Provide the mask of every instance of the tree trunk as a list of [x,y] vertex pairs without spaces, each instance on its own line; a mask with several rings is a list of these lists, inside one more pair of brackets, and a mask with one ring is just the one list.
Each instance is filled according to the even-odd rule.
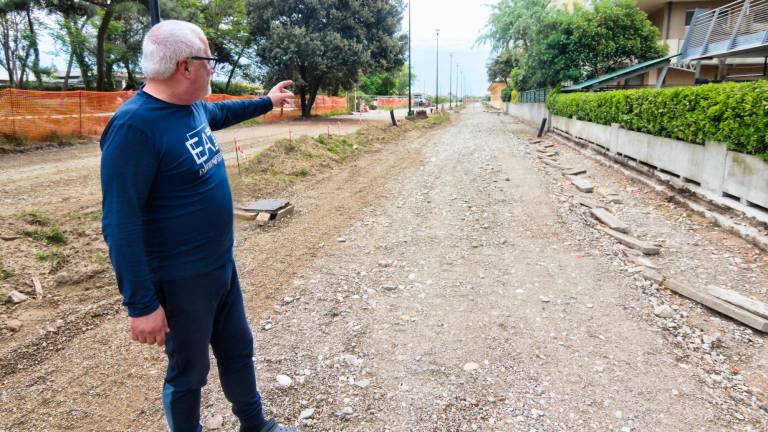
[[114,11],[113,7],[114,1],[105,7],[104,14],[100,25],[97,34],[96,60],[97,68],[97,91],[107,91],[107,82],[105,62],[105,44],[108,28],[113,16]]
[[234,75],[237,65],[238,67],[239,61],[244,53],[245,49],[245,46],[243,46],[239,53],[235,63],[232,67],[225,86],[224,93],[227,93],[232,79]]
[[[83,48],[77,39],[79,34],[71,27],[68,27],[68,36],[71,48],[81,74],[81,79],[86,90],[90,90],[90,78],[88,70],[89,66],[86,60]],[[79,30],[80,35],[87,24],[88,19],[86,17],[81,24]]]
[[127,77],[127,82],[123,89],[124,90],[130,89],[133,90],[136,88],[136,81],[130,66],[130,62],[128,60],[124,60],[123,63],[124,68],[125,66]]
[[9,87],[15,87],[15,79],[16,73],[14,65],[11,43],[10,32],[10,23],[7,15],[3,14],[0,18],[2,22],[0,29],[2,32],[2,38],[3,52],[5,59],[5,68],[8,74],[9,80]]
[[19,74],[18,83],[18,88],[24,88],[26,84],[27,69],[28,61],[31,51],[31,46],[27,46],[25,52],[24,56],[21,62],[21,66]]
[[31,69],[38,83],[38,84],[42,85],[42,79],[40,71],[40,53],[37,41],[37,36],[32,18],[32,9],[29,4],[26,9],[26,14],[30,36],[30,46],[33,52],[33,61]]
[[72,48],[71,50],[64,79],[63,87],[63,91],[68,89],[68,83],[72,67],[74,60],[74,51]]

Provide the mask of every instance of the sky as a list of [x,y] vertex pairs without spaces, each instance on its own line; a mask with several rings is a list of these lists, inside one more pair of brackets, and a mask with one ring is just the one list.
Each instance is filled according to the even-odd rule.
[[[449,69],[452,73],[453,88],[455,92],[456,63],[464,75],[465,88],[468,94],[483,95],[487,92],[488,83],[485,66],[491,55],[489,46],[474,46],[486,23],[491,11],[491,5],[496,4],[498,0],[411,0],[412,28],[412,67],[415,74],[414,91],[422,92],[425,88],[427,93],[434,94],[437,75],[441,95],[447,94],[449,81]],[[436,29],[440,29],[439,40],[439,71],[436,71]],[[408,31],[408,12],[406,7],[403,22],[403,31]],[[450,60],[449,53],[453,53],[453,66],[449,66]]]
[[[425,90],[429,94],[434,94],[436,79],[435,61],[436,57],[436,43],[435,30],[440,28],[439,43],[439,80],[440,94],[445,96],[448,92],[449,77],[455,92],[456,64],[463,75],[467,94],[482,95],[486,93],[488,85],[485,66],[490,56],[490,46],[473,46],[484,26],[491,11],[490,5],[496,4],[499,0],[411,0],[412,26],[412,71],[416,75],[413,91],[421,92]],[[57,56],[53,41],[47,38],[41,45],[42,63],[48,65],[53,62],[62,71],[65,67],[66,58]],[[401,29],[406,33],[408,29],[408,11],[406,7]],[[453,53],[452,64],[448,53]]]

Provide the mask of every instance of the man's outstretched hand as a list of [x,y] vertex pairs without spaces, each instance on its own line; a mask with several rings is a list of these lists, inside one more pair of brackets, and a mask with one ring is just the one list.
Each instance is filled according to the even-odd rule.
[[169,329],[164,311],[161,305],[155,311],[147,315],[139,317],[129,317],[131,336],[132,339],[141,343],[154,344],[161,346],[165,345],[166,335]]
[[294,97],[293,93],[285,89],[287,87],[293,84],[293,81],[287,80],[279,83],[272,88],[267,95],[272,101],[273,108],[282,108],[290,102],[287,100]]

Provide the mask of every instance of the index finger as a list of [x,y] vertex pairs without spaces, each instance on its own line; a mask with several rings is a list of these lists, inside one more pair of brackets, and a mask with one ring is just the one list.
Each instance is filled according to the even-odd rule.
[[293,81],[291,80],[284,80],[286,81],[282,81],[275,85],[275,88],[282,89],[293,84]]

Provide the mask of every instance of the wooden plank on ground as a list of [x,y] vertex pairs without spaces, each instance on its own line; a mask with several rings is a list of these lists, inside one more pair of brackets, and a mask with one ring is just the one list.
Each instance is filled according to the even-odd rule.
[[260,212],[256,215],[255,222],[258,225],[267,225],[270,221],[272,215],[270,213],[266,212]]
[[582,192],[589,193],[593,192],[594,188],[592,182],[588,179],[583,177],[573,176],[566,176],[574,185],[578,190]]
[[720,299],[706,292],[697,290],[678,282],[670,279],[666,279],[664,285],[671,290],[677,293],[704,305],[764,333],[768,333],[768,320],[765,319],[746,310]]
[[256,219],[257,213],[244,211],[238,209],[234,209],[234,216],[236,219],[248,221]]
[[660,248],[649,243],[606,227],[599,226],[596,228],[613,237],[618,241],[626,246],[640,251],[646,255],[656,255],[660,253]]
[[36,295],[37,300],[42,300],[44,294],[42,286],[38,278],[36,277],[32,277],[32,280]]
[[592,208],[590,211],[593,217],[607,226],[612,229],[622,233],[626,233],[629,231],[629,227],[623,222],[603,208]]
[[714,296],[729,303],[739,307],[768,320],[768,304],[757,301],[733,291],[713,286],[707,287],[707,291]]

